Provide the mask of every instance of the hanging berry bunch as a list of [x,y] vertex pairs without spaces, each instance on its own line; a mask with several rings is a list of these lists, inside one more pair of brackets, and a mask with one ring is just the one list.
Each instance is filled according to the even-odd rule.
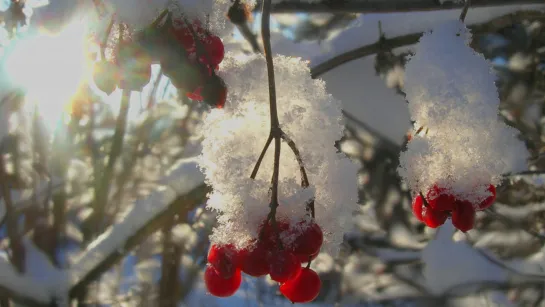
[[441,25],[429,33],[424,34],[416,48],[416,55],[410,59],[406,66],[405,89],[412,119],[417,127],[426,127],[417,129],[407,146],[407,150],[400,155],[399,174],[415,195],[413,206],[414,215],[428,226],[434,228],[441,226],[450,216],[454,226],[464,232],[474,228],[475,212],[492,206],[496,196],[496,186],[500,183],[502,174],[526,169],[527,151],[522,141],[517,138],[517,131],[505,124],[498,116],[499,99],[490,65],[483,56],[474,52],[469,46],[471,35],[461,20],[456,20]]
[[[123,89],[139,91],[148,83],[151,75],[151,63],[161,63],[161,70],[164,75],[170,78],[172,84],[189,98],[198,101],[203,101],[214,107],[222,108],[225,103],[227,92],[225,84],[217,74],[217,70],[224,57],[224,46],[220,38],[209,31],[199,19],[190,20],[185,14],[175,14],[168,10],[164,10],[151,24],[135,32],[123,23],[109,27],[103,44],[101,60],[95,64],[94,75],[95,83],[99,89],[109,95],[115,90],[116,86]],[[107,59],[105,50],[108,42],[111,59]]]
[[221,39],[207,30],[199,20],[191,21],[183,15],[175,18],[172,13],[165,11],[156,22],[149,27],[138,33],[139,40],[145,47],[161,65],[163,74],[170,78],[173,85],[181,91],[185,93],[187,97],[197,101],[203,101],[212,106],[220,108],[224,106],[227,93],[227,89],[223,81],[217,75],[218,66],[224,59],[224,47]]
[[[309,269],[310,262],[318,255],[323,241],[323,234],[321,229],[314,220],[300,222],[301,226],[305,223],[306,227],[302,232],[294,234],[296,239],[288,246],[284,246],[278,238],[292,235],[288,221],[276,220],[277,232],[270,221],[265,221],[260,229],[260,237],[249,242],[247,248],[237,249],[233,244],[219,245],[213,244],[208,253],[208,264],[205,274],[205,282],[210,293],[219,297],[230,296],[240,287],[241,272],[257,278],[268,274],[272,280],[281,283],[280,292],[293,302],[303,303],[312,301],[319,293],[321,286],[320,278],[313,270]],[[306,268],[302,268],[302,263],[309,263]]]
[[269,39],[267,6],[270,8],[270,1],[264,1],[264,12],[262,22],[265,56],[256,55],[245,60],[237,60],[227,57],[222,65],[221,77],[229,87],[228,103],[224,109],[211,111],[203,121],[203,153],[200,163],[213,190],[208,201],[208,208],[219,211],[218,224],[211,237],[212,246],[209,253],[205,279],[209,292],[218,296],[232,295],[239,286],[241,272],[256,277],[268,275],[280,284],[280,292],[292,302],[311,302],[319,293],[322,281],[310,267],[310,262],[322,251],[337,254],[345,228],[350,226],[351,214],[355,208],[357,199],[356,168],[351,161],[334,148],[335,141],[342,137],[343,127],[340,103],[327,93],[323,81],[311,79],[308,64],[299,59],[280,56],[272,57]]

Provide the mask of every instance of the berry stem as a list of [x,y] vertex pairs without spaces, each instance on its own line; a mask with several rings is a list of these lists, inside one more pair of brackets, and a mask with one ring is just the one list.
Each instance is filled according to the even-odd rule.
[[256,176],[262,161],[273,139],[272,134],[270,134],[262,151],[255,165],[251,175],[250,177],[251,179],[255,179]]
[[422,192],[419,192],[419,194],[421,197],[423,201],[425,207],[428,208],[429,206],[429,205],[427,201]]
[[274,69],[270,39],[270,22],[271,0],[264,0],[262,7],[262,19],[261,26],[262,36],[267,67],[269,91],[270,115],[270,123],[271,127],[268,141],[262,153],[262,156],[270,143],[269,139],[274,139],[275,146],[273,172],[272,178],[270,211],[268,219],[270,219],[274,230],[278,235],[276,220],[276,209],[278,206],[278,187],[281,145],[281,137],[283,133],[280,127],[277,110],[276,91]]
[[283,132],[282,131],[281,139],[285,141],[290,148],[294,154],[299,165],[301,174],[301,183],[302,187],[306,188],[309,187],[309,182],[308,178],[300,152],[297,147],[295,143],[288,135]]

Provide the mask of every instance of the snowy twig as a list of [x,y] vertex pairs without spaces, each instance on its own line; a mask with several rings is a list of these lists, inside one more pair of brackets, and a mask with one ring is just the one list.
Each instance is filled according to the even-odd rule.
[[[323,0],[315,2],[305,1],[291,1],[285,0],[274,5],[272,9],[274,13],[294,13],[298,12],[313,13],[381,13],[404,12],[431,11],[459,9],[465,6],[455,1],[441,1],[419,0],[412,1],[400,0],[385,1],[381,0],[369,1],[347,0],[338,4],[334,1]],[[475,3],[474,7],[483,7],[526,4],[543,4],[542,0],[480,0]]]
[[167,221],[176,215],[182,216],[204,201],[210,189],[207,185],[197,182],[202,182],[202,175],[193,162],[182,164],[180,171],[184,177],[176,189],[179,196],[174,195],[171,190],[159,190],[150,195],[147,200],[137,202],[121,223],[115,225],[89,246],[87,250],[76,261],[69,273],[67,286],[71,297],[77,297],[80,292],[85,290],[88,285],[118,262],[129,252],[151,234],[163,227]]
[[414,44],[415,44],[423,33],[415,33],[384,40],[383,41],[360,47],[343,53],[315,66],[311,70],[311,74],[312,78],[316,78],[325,73],[345,63],[377,53],[386,46],[392,49]]
[[[485,258],[492,263],[502,268],[503,269],[516,275],[523,276],[530,279],[545,280],[545,275],[541,274],[536,274],[521,272],[511,267],[510,267],[501,261],[489,255],[485,252],[482,250],[478,248],[474,248],[474,250],[478,252],[481,256]],[[466,237],[471,241],[468,233],[465,233]]]
[[495,211],[491,208],[490,208],[486,210],[486,212],[492,215],[493,215],[501,221],[509,226],[516,226],[524,231],[537,239],[542,243],[545,243],[545,236],[535,231],[528,229],[522,225],[511,220],[505,216]]
[[252,48],[255,53],[261,53],[260,47],[255,34],[252,31],[248,25],[247,8],[240,0],[235,0],[229,9],[227,15],[228,19],[236,26],[243,36],[250,44]]
[[[311,69],[311,74],[314,79],[329,71],[348,62],[372,55],[382,50],[385,46],[392,49],[410,45],[417,43],[423,32],[419,32],[400,36],[383,40],[382,42],[377,42],[354,49],[338,55],[317,65]],[[507,25],[533,17],[543,16],[543,12],[527,11],[522,11],[493,19],[487,22],[475,25],[468,26],[468,28],[475,32],[494,32],[498,29]]]

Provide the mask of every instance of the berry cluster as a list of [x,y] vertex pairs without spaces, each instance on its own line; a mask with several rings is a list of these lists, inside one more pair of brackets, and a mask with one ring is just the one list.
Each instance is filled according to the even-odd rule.
[[[115,63],[108,62],[105,58],[95,64],[94,73],[94,81],[99,89],[109,95],[115,90],[116,86],[126,90],[140,91],[151,80],[151,63],[160,63],[163,74],[169,78],[174,86],[192,100],[203,101],[214,107],[222,108],[225,104],[227,93],[226,85],[216,72],[224,57],[224,46],[220,38],[212,34],[197,21],[189,22],[183,16],[175,20],[170,12],[165,11],[155,22],[143,30],[131,36],[130,40],[124,40],[121,34],[114,53]],[[120,33],[124,26],[119,25]]]
[[464,232],[471,230],[474,226],[476,211],[484,210],[488,208],[493,204],[496,197],[496,188],[491,184],[487,190],[492,194],[479,203],[474,204],[466,200],[462,200],[458,199],[453,195],[447,192],[446,189],[434,185],[428,192],[424,200],[422,195],[418,195],[413,199],[412,209],[415,216],[429,227],[436,228],[443,224],[449,216],[451,216],[453,225],[458,229]]
[[290,228],[289,223],[284,221],[276,221],[276,228],[269,222],[264,223],[260,228],[260,238],[252,240],[246,248],[238,250],[232,245],[212,245],[208,255],[208,264],[205,274],[205,283],[210,293],[215,296],[222,297],[233,295],[239,287],[241,282],[241,271],[255,278],[269,274],[271,279],[280,283],[280,292],[293,303],[304,303],[312,301],[318,296],[321,286],[321,281],[317,273],[307,267],[302,268],[300,264],[309,262],[317,256],[323,242],[323,234],[321,228],[313,220],[309,223],[302,221],[297,226],[305,227],[290,244],[284,244],[281,238],[295,234]]

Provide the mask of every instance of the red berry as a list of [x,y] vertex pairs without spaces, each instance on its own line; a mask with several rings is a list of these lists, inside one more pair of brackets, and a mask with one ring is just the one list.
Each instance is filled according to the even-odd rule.
[[95,63],[93,70],[93,79],[98,89],[105,93],[109,95],[114,91],[116,87],[119,82],[119,76],[117,68],[113,63],[108,62],[104,60]]
[[292,253],[286,250],[282,250],[271,254],[269,260],[269,267],[270,275],[271,279],[281,283],[285,282],[290,279],[295,277],[301,269],[301,263],[297,257]]
[[213,35],[205,37],[202,41],[206,54],[200,56],[200,60],[201,62],[213,67],[219,65],[222,61],[224,57],[225,52],[223,43],[219,37]]
[[452,222],[455,227],[463,232],[466,232],[470,230],[474,227],[475,217],[475,210],[472,203],[465,201],[457,201],[454,209],[452,213]]
[[490,185],[488,189],[489,193],[490,191],[492,195],[489,196],[478,205],[478,209],[480,210],[484,210],[488,208],[494,203],[496,196],[496,189],[494,185]]
[[194,52],[195,48],[196,48],[195,41],[193,35],[191,31],[188,27],[183,24],[180,24],[175,22],[175,27],[171,28],[173,34],[176,39],[184,48],[187,52],[188,53]]
[[308,262],[313,260],[318,256],[319,252],[318,252],[309,256],[310,255],[296,255],[300,262],[303,263],[308,263]]
[[321,246],[323,242],[323,233],[321,229],[317,223],[313,219],[307,226],[300,222],[299,224],[305,227],[302,232],[295,240],[292,246],[292,250],[298,257],[302,256],[307,257],[311,255],[319,253]]
[[192,92],[187,92],[185,96],[193,100],[198,101],[202,101],[203,99],[202,94],[201,96],[201,92],[203,88],[204,87],[199,87]]
[[269,264],[267,260],[268,258],[269,251],[263,242],[259,242],[253,247],[251,246],[247,249],[242,250],[240,258],[241,262],[241,268],[243,272],[251,276],[258,277],[263,276],[269,273]]
[[227,88],[225,87],[223,87],[219,89],[219,94],[218,92],[216,103],[216,107],[219,109],[223,108],[226,102],[227,96]]
[[412,209],[413,213],[418,220],[422,222],[424,222],[423,216],[422,216],[424,205],[421,195],[417,195],[414,199],[412,205]]
[[434,185],[431,190],[429,190],[426,196],[426,200],[431,208],[438,211],[451,211],[454,207],[455,197],[447,192],[445,188],[440,188],[436,185]]
[[446,211],[439,211],[435,210],[430,207],[426,207],[422,215],[424,223],[429,227],[432,228],[436,228],[440,226],[445,222],[448,217],[448,212]]
[[302,268],[299,274],[294,278],[287,281],[280,286],[280,292],[293,303],[305,303],[313,301],[318,295],[320,291],[321,285],[321,281],[317,273],[310,269],[306,268]]
[[236,270],[232,277],[226,279],[220,276],[220,274],[211,266],[207,266],[204,276],[204,280],[207,288],[210,293],[211,294],[218,297],[227,297],[233,295],[238,289],[241,283],[242,279],[240,270]]
[[208,254],[208,261],[216,270],[218,274],[224,278],[231,278],[239,267],[240,261],[240,257],[239,253],[232,244],[218,246],[214,244],[211,247]]
[[279,236],[283,233],[288,231],[290,226],[289,222],[285,220],[279,219],[277,217],[276,224],[278,235],[274,230],[271,222],[270,221],[265,224],[265,222],[260,226],[259,231],[261,243],[265,246],[270,250],[274,250],[279,249],[278,240]]

